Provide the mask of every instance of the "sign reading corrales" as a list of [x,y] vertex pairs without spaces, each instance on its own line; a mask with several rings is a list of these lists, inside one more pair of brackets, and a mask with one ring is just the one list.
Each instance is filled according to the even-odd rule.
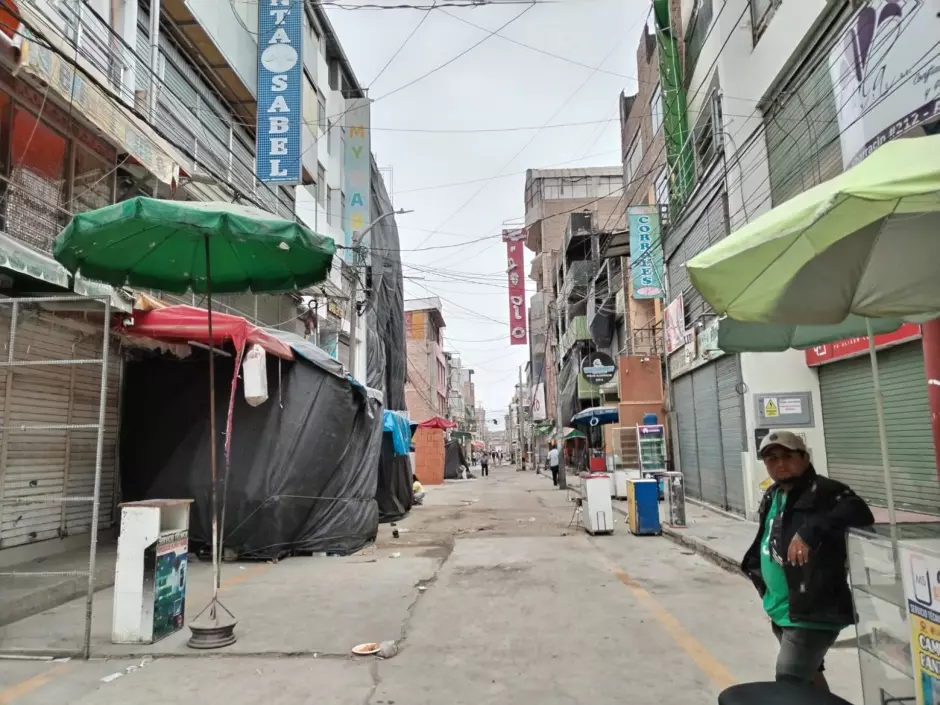
[[260,182],[292,184],[301,182],[302,130],[302,74],[303,0],[259,0],[258,63],[256,175]]

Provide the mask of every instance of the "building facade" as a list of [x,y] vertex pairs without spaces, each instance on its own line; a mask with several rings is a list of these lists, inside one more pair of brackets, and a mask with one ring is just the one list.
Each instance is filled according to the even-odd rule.
[[445,326],[440,298],[435,297],[405,300],[405,318],[407,357],[406,381],[405,390],[408,414],[413,421],[421,422],[437,416],[446,417],[448,410],[448,388],[447,361],[443,348],[443,330]]

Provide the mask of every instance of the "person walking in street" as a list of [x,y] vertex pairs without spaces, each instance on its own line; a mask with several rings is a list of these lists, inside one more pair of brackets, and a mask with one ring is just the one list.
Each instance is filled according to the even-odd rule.
[[488,477],[489,473],[489,460],[488,455],[484,453],[480,458],[481,472],[482,477]]
[[552,475],[553,485],[557,487],[558,485],[559,468],[560,462],[558,446],[553,442],[548,454],[548,462]]
[[842,629],[856,622],[846,571],[846,530],[851,527],[865,527],[875,522],[867,503],[844,484],[817,474],[802,439],[790,431],[771,431],[760,444],[759,454],[773,483],[760,502],[757,535],[744,557],[741,568],[752,581],[760,594],[774,634],[780,645],[776,665],[776,680],[811,683],[822,690],[829,691],[824,674],[824,658]]

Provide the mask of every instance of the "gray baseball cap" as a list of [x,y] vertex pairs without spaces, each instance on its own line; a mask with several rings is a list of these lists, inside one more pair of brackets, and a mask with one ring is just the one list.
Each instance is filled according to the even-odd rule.
[[789,431],[782,430],[780,431],[772,431],[762,439],[758,452],[758,454],[761,458],[767,450],[774,446],[780,446],[795,451],[807,452],[805,443],[801,437],[794,433]]

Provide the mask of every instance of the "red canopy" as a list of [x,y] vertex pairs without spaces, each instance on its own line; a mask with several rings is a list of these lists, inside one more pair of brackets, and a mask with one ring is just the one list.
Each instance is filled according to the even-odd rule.
[[427,428],[445,430],[457,427],[457,424],[441,417],[434,417],[419,424],[419,428]]
[[[135,311],[132,325],[121,324],[121,331],[129,335],[169,342],[180,342],[195,341],[209,345],[207,311],[203,309],[182,305],[147,311]],[[247,343],[256,343],[269,353],[283,359],[292,360],[294,356],[291,348],[281,340],[250,323],[245,319],[235,315],[213,312],[213,344],[217,345],[230,340],[240,352]]]

